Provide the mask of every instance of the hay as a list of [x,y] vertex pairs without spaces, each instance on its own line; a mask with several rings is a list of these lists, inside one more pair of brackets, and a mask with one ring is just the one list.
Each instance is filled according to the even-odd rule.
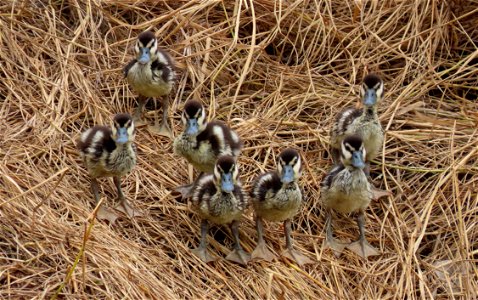
[[[477,1],[331,1],[211,1],[69,1],[43,5],[41,1],[13,1],[0,5],[0,94],[1,132],[0,199],[0,298],[50,298],[58,292],[61,298],[127,298],[290,299],[363,298],[368,299],[477,298],[478,217],[477,66]],[[146,217],[120,220],[116,226],[89,221],[94,208],[88,178],[74,147],[74,139],[90,125],[108,123],[113,113],[134,110],[136,96],[129,88],[119,71],[132,56],[132,43],[139,32],[153,27],[161,43],[177,60],[179,74],[177,87],[171,96],[174,132],[181,131],[179,112],[187,98],[201,99],[209,108],[209,115],[229,122],[245,139],[241,172],[246,188],[259,172],[271,168],[280,149],[290,145],[302,150],[306,163],[302,182],[307,200],[302,212],[293,222],[296,245],[318,263],[301,269],[283,259],[272,263],[255,262],[244,268],[222,260],[210,265],[201,264],[188,250],[198,244],[199,220],[171,193],[174,187],[193,179],[184,160],[172,155],[171,142],[140,129],[137,136],[140,164],[123,182],[124,192],[138,208],[147,212]],[[384,255],[364,261],[348,251],[339,259],[323,247],[325,218],[319,199],[319,183],[331,164],[327,155],[328,131],[335,114],[345,106],[357,103],[359,82],[366,72],[377,71],[385,80],[386,96],[378,111],[387,133],[383,156],[373,164],[374,185],[391,190],[395,196],[372,204],[366,215],[368,240],[382,250]],[[211,249],[215,255],[225,257],[232,242],[226,229],[212,229]],[[257,239],[250,212],[241,228],[244,249],[251,252]],[[278,252],[285,246],[280,224],[266,224],[267,241]],[[342,218],[337,234],[343,239],[355,239],[357,232],[353,218]],[[101,190],[106,205],[113,205],[116,194],[111,180],[102,180]]]

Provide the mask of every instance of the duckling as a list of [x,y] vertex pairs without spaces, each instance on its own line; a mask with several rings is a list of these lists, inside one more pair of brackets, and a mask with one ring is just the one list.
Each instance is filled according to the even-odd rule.
[[261,258],[270,261],[274,258],[274,254],[269,251],[264,241],[262,219],[270,221],[280,221],[284,222],[284,232],[286,239],[286,248],[283,255],[301,265],[312,263],[310,259],[294,250],[291,235],[291,220],[299,211],[302,201],[302,192],[297,182],[301,174],[302,170],[301,159],[299,153],[295,149],[287,148],[279,154],[277,166],[277,170],[260,175],[254,182],[251,193],[252,203],[255,211],[256,227],[258,235],[258,243],[252,254],[252,258]]
[[[364,108],[358,109],[351,107],[347,108],[339,113],[331,130],[331,152],[334,163],[340,163],[340,152],[341,144],[344,138],[349,135],[357,135],[362,138],[367,155],[365,160],[367,164],[365,171],[369,176],[369,165],[370,161],[377,157],[382,147],[384,139],[384,133],[377,114],[377,104],[381,101],[384,90],[383,80],[378,76],[374,74],[368,74],[364,79],[360,91]],[[373,188],[374,198],[377,199],[381,197],[390,195],[389,191],[384,191]]]
[[230,228],[235,241],[234,251],[229,254],[226,259],[245,265],[250,259],[250,255],[245,252],[240,245],[239,232],[239,221],[244,211],[247,207],[248,203],[238,178],[238,168],[234,157],[227,155],[219,157],[215,165],[214,173],[203,176],[197,180],[193,188],[192,195],[192,209],[202,218],[201,225],[201,239],[199,247],[191,251],[203,261],[207,263],[216,259],[207,252],[207,242],[206,237],[208,230],[209,221],[218,224],[230,224]]
[[[134,115],[134,119],[138,124],[142,123],[141,118],[142,112],[148,96],[152,98],[166,96],[170,93],[174,85],[175,77],[174,63],[170,55],[165,51],[158,48],[158,42],[154,34],[150,30],[140,34],[134,47],[137,57],[127,64],[123,71],[125,77],[134,90],[140,94],[138,107]],[[156,114],[155,126],[151,126],[150,130],[159,134],[172,138],[172,132],[168,120],[168,113],[169,103],[168,99],[163,99],[161,102],[163,110],[163,119],[160,127],[158,123],[158,118]]]
[[[183,157],[197,169],[201,172],[198,178],[204,173],[212,173],[217,159],[221,155],[230,155],[237,158],[241,151],[242,147],[242,143],[236,132],[230,129],[227,125],[222,122],[216,121],[207,122],[205,109],[201,103],[195,100],[188,100],[185,105],[181,118],[185,128],[183,132],[175,138],[173,145],[174,153]],[[184,199],[189,197],[192,184],[178,187],[176,190],[182,194]]]
[[[83,132],[77,143],[77,148],[79,151],[91,179],[91,187],[96,203],[100,201],[97,178],[104,177],[113,177],[120,203],[116,208],[131,217],[140,215],[129,204],[122,191],[120,178],[131,172],[136,164],[136,152],[134,143],[135,133],[135,126],[132,118],[129,114],[121,113],[114,116],[111,128],[106,126],[95,126]],[[97,219],[105,219],[113,223],[118,217],[117,213],[101,207],[97,214]]]
[[[334,251],[337,256],[343,251],[345,246],[362,257],[366,257],[380,254],[377,250],[369,244],[365,237],[364,223],[365,221],[364,212],[371,200],[372,196],[371,186],[364,171],[366,155],[366,148],[361,137],[357,135],[351,135],[344,138],[341,145],[341,163],[334,166],[324,179],[321,185],[321,198],[323,203],[327,209],[326,234],[326,244]],[[346,245],[335,241],[331,226],[331,209],[341,213],[349,213],[359,210],[357,221],[360,233],[360,237],[358,241]]]

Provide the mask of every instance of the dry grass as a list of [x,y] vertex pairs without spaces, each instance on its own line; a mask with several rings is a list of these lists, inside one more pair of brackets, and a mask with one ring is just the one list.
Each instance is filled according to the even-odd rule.
[[[476,298],[478,246],[477,114],[478,58],[477,1],[396,0],[378,1],[301,0],[297,1],[120,1],[81,1],[68,0],[45,6],[39,1],[4,1],[0,8],[0,119],[0,225],[0,298],[50,298],[59,290],[61,298],[110,298],[307,299],[373,299]],[[141,129],[137,136],[140,162],[132,174],[123,180],[124,193],[148,215],[133,220],[122,218],[115,226],[94,222],[89,237],[85,235],[94,206],[87,176],[74,147],[74,139],[92,124],[108,123],[114,113],[135,109],[135,97],[119,71],[132,56],[132,46],[137,33],[152,27],[162,43],[175,57],[180,72],[171,110],[176,135],[181,129],[179,114],[185,100],[198,98],[208,105],[210,115],[229,122],[245,139],[241,174],[246,187],[258,173],[272,167],[277,154],[285,145],[299,148],[307,160],[303,180],[306,204],[294,223],[296,244],[318,263],[301,269],[283,259],[272,263],[255,262],[244,268],[222,260],[210,265],[203,264],[188,251],[198,243],[199,221],[172,193],[173,188],[192,179],[184,160],[172,155],[171,142]],[[326,152],[330,125],[339,109],[357,102],[358,83],[367,71],[376,71],[385,78],[386,96],[379,110],[386,133],[383,158],[376,161],[372,169],[376,186],[392,190],[395,196],[372,204],[367,215],[367,235],[371,243],[379,247],[384,255],[364,261],[349,251],[339,258],[323,248],[325,218],[319,199],[321,179],[331,164]],[[225,257],[232,244],[226,229],[211,229],[211,251]],[[241,229],[244,249],[252,252],[256,238],[252,216],[248,214]],[[284,243],[280,224],[267,224],[268,242],[279,252]],[[352,217],[337,221],[339,237],[351,240],[358,234]],[[105,204],[113,205],[115,193],[111,179],[101,181]],[[359,10],[357,3],[367,3]]]

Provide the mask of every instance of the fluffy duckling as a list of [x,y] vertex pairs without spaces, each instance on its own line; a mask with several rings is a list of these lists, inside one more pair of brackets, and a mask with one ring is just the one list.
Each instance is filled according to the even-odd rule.
[[[241,151],[242,147],[242,143],[236,132],[230,129],[227,125],[222,122],[216,121],[207,122],[205,109],[201,103],[195,100],[188,100],[185,105],[181,118],[185,128],[183,132],[175,138],[173,145],[174,153],[183,157],[197,169],[202,173],[212,173],[217,159],[220,155],[230,155],[237,158]],[[190,196],[190,190],[192,184],[179,187],[175,190],[180,191],[185,199]]]
[[[130,173],[136,164],[136,152],[134,143],[135,133],[135,127],[132,117],[128,114],[121,113],[114,116],[111,128],[106,126],[95,126],[83,132],[77,143],[77,147],[83,160],[87,170],[91,178],[91,188],[95,199],[98,204],[100,199],[99,195],[97,178],[104,177],[113,177],[120,203],[116,208],[131,217],[141,215],[130,206],[122,191],[120,177]],[[118,216],[116,213],[105,208],[101,207],[97,214],[97,219],[106,219],[113,223]]]
[[[364,79],[360,91],[362,98],[363,108],[359,109],[351,107],[347,108],[339,113],[331,130],[331,152],[334,163],[340,163],[340,152],[341,144],[345,137],[349,135],[357,135],[361,137],[367,154],[365,161],[367,164],[365,170],[368,176],[369,172],[369,165],[370,161],[377,157],[382,147],[384,139],[384,133],[377,114],[377,104],[381,101],[384,90],[383,80],[378,76],[374,74],[368,74]],[[374,199],[390,195],[390,192],[373,188]]]
[[207,251],[207,242],[206,237],[208,230],[208,221],[217,224],[229,224],[235,241],[234,251],[229,254],[226,259],[242,264],[246,264],[250,259],[250,255],[245,252],[240,245],[239,232],[239,221],[244,211],[248,207],[247,199],[238,180],[238,170],[235,158],[229,155],[218,157],[217,163],[215,164],[214,173],[203,176],[197,180],[193,188],[192,195],[192,209],[202,218],[201,227],[201,237],[200,246],[192,251],[205,263],[216,260]]
[[[154,34],[150,31],[146,31],[139,35],[134,48],[137,57],[127,64],[123,71],[126,78],[129,83],[136,92],[140,94],[138,107],[133,117],[137,123],[141,123],[141,117],[144,106],[148,97],[153,98],[167,96],[171,91],[173,87],[175,79],[175,74],[173,60],[167,52],[158,48],[158,42]],[[157,115],[155,125],[149,128],[154,132],[172,138],[172,132],[168,120],[168,112],[169,102],[167,98],[163,98],[161,102],[163,110],[163,117],[161,125],[159,127]]]
[[374,74],[369,74],[364,79],[360,89],[362,97],[363,108],[359,109],[351,107],[347,108],[337,115],[336,121],[333,125],[331,132],[331,142],[333,159],[335,163],[340,162],[340,152],[342,141],[346,136],[355,134],[362,138],[367,153],[366,160],[368,162],[377,156],[383,144],[384,135],[383,130],[377,115],[377,105],[381,99],[384,91],[382,79]]
[[258,236],[258,244],[252,254],[252,258],[261,258],[269,261],[273,259],[274,255],[268,250],[263,237],[263,227],[262,220],[265,219],[269,221],[284,222],[284,232],[286,239],[286,248],[283,255],[301,265],[313,262],[310,259],[294,250],[291,235],[291,220],[299,211],[302,201],[302,192],[297,182],[301,174],[302,168],[300,155],[296,150],[289,148],[282,151],[279,156],[277,166],[277,170],[260,175],[254,182],[251,193],[252,203],[255,211],[256,225]]
[[[372,197],[372,193],[371,186],[364,171],[365,165],[366,152],[365,145],[359,135],[348,136],[342,141],[341,148],[341,163],[334,166],[324,179],[321,186],[321,198],[323,203],[327,209],[326,234],[326,245],[333,249],[336,255],[340,255],[345,246],[362,257],[366,257],[380,254],[377,250],[369,244],[365,237],[364,222],[365,215],[364,211],[368,206]],[[349,213],[359,211],[357,221],[360,233],[360,237],[358,241],[346,245],[335,241],[332,230],[331,223],[331,209],[341,213]]]

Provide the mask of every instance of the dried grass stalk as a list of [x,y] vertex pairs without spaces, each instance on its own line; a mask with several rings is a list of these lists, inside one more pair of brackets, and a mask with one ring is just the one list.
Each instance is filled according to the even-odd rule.
[[[176,57],[180,74],[177,88],[171,98],[175,133],[181,130],[179,114],[185,99],[198,98],[208,106],[210,115],[229,122],[245,139],[241,173],[247,187],[259,172],[272,168],[279,150],[290,145],[302,150],[306,163],[303,181],[307,205],[294,221],[296,245],[319,262],[302,270],[284,260],[271,263],[256,262],[245,268],[222,261],[204,266],[188,251],[198,240],[198,219],[171,194],[174,187],[191,179],[185,162],[172,154],[171,143],[142,129],[138,131],[139,164],[133,173],[123,180],[124,191],[137,207],[148,212],[145,217],[121,220],[115,227],[95,222],[78,266],[60,293],[60,298],[109,298],[308,299],[371,299],[476,298],[478,245],[477,146],[477,81],[478,1],[467,1],[339,1],[335,0],[299,1],[125,1],[66,1],[44,4],[40,1],[8,1],[0,5],[0,96],[0,158],[0,298],[50,298],[60,288],[83,245],[84,224],[94,208],[88,179],[72,143],[81,131],[94,124],[107,123],[114,113],[134,110],[135,98],[119,71],[131,57],[133,41],[138,33],[152,27],[164,47]],[[372,204],[368,211],[367,238],[382,250],[384,255],[364,261],[349,252],[338,258],[322,248],[324,216],[319,200],[319,184],[331,161],[327,155],[328,131],[336,113],[345,106],[357,103],[357,85],[368,71],[378,72],[386,81],[386,96],[379,110],[386,133],[383,155],[372,167],[376,185],[393,191],[394,197]],[[212,230],[211,249],[223,257],[232,244],[225,229]],[[241,228],[244,249],[252,251],[256,237],[250,213]],[[284,243],[280,226],[269,223],[265,229],[271,245],[279,252]],[[339,236],[352,240],[357,234],[353,220],[337,220]],[[101,184],[107,205],[114,201],[113,183]]]

